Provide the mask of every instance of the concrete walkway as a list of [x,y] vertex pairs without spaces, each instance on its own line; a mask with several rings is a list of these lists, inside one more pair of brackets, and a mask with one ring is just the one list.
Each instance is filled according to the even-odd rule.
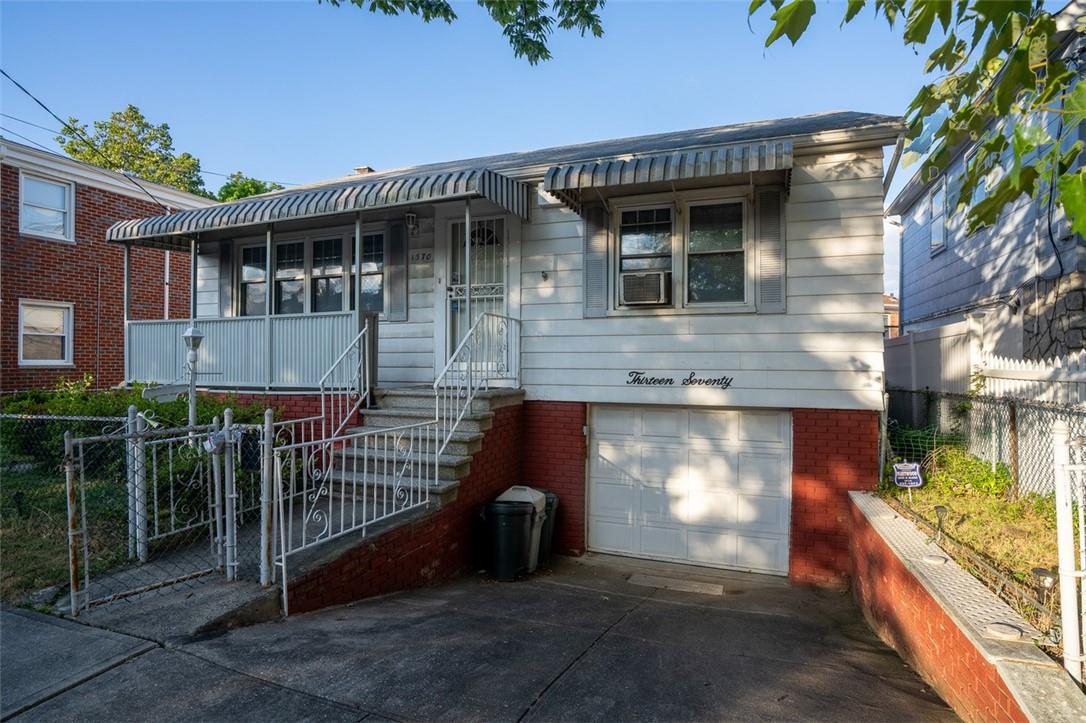
[[[953,714],[896,655],[875,638],[846,594],[788,587],[781,579],[591,557],[560,562],[553,570],[521,583],[501,584],[479,577],[232,631],[221,635],[143,651],[141,641],[129,637],[128,661],[98,666],[105,670],[66,690],[29,691],[22,696],[46,698],[16,720],[146,720],[151,710],[155,720],[646,720],[954,720]],[[3,621],[4,697],[8,698],[8,661],[36,655],[9,636],[7,612]]]

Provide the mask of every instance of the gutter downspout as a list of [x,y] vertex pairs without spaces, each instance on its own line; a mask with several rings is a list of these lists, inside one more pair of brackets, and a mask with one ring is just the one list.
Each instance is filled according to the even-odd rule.
[[887,173],[883,183],[883,195],[885,199],[903,154],[905,136],[905,132],[899,134]]

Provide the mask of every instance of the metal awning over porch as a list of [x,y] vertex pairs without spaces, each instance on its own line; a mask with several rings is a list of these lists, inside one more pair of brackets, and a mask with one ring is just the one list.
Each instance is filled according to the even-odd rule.
[[187,238],[203,232],[220,231],[288,220],[472,198],[485,199],[527,221],[532,190],[528,185],[487,169],[474,169],[431,174],[401,175],[368,180],[360,176],[357,181],[260,196],[229,203],[153,217],[118,222],[107,231],[107,240],[117,242],[151,242],[157,245],[187,248]]
[[641,184],[662,183],[771,171],[790,171],[793,164],[793,144],[791,140],[781,139],[752,143],[730,144],[651,155],[629,156],[554,166],[548,170],[544,178],[543,189],[554,195],[575,210],[579,210],[582,194],[586,190]]

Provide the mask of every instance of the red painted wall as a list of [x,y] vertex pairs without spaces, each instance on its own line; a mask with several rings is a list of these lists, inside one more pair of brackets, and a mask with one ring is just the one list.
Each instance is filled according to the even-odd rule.
[[[118,220],[161,214],[163,209],[153,203],[77,183],[75,190],[75,244],[22,236],[19,232],[19,169],[5,164],[0,166],[0,351],[0,391],[53,387],[59,378],[81,378],[85,373],[94,376],[97,387],[109,387],[123,381],[123,246],[105,242],[106,229]],[[20,298],[74,303],[73,367],[19,367],[18,362],[18,308]],[[136,248],[132,255],[132,314],[134,319],[159,319],[164,317],[164,251]],[[171,252],[170,318],[188,318],[189,309],[189,254]]]
[[850,556],[853,595],[872,628],[911,665],[916,668],[946,702],[967,721],[1024,721],[1028,719],[1013,698],[995,667],[984,658],[955,623],[908,570],[868,522],[860,510],[850,502],[851,535]]
[[552,491],[559,496],[558,518],[555,533],[555,551],[562,554],[581,555],[586,549],[585,533],[587,439],[583,430],[587,422],[587,404],[578,402],[529,401],[524,403],[524,447],[521,470],[521,478],[524,484]]
[[845,584],[849,575],[849,503],[847,493],[852,490],[874,490],[878,482],[878,457],[879,417],[877,412],[815,409],[795,409],[793,413],[793,460],[790,561],[789,578],[792,583],[837,586]]
[[303,612],[400,590],[423,586],[464,573],[470,569],[473,558],[471,546],[473,517],[477,508],[517,481],[522,445],[522,405],[513,405],[496,410],[492,428],[486,432],[481,450],[473,457],[469,476],[460,483],[456,500],[436,513],[388,532],[352,549],[333,562],[289,583],[289,605],[291,614]]

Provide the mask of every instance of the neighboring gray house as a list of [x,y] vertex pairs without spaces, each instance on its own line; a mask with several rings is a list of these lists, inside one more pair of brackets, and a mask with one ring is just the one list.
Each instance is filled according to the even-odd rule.
[[[946,172],[928,181],[915,174],[888,208],[886,217],[900,216],[901,234],[900,294],[902,334],[963,321],[966,314],[984,312],[985,343],[989,350],[1007,357],[1042,359],[1086,347],[1086,255],[1082,238],[1074,234],[1057,206],[1024,197],[1007,207],[996,225],[968,234],[965,213],[955,214],[952,205],[974,145],[958,148]],[[1064,38],[1059,51],[1072,65],[1083,57],[1084,39],[1072,29],[1083,8],[1072,2],[1059,16]],[[1074,142],[1086,139],[1086,127],[1081,126],[1063,141],[1068,149]],[[1051,135],[1057,137],[1061,128],[1057,113],[1045,119]]]

